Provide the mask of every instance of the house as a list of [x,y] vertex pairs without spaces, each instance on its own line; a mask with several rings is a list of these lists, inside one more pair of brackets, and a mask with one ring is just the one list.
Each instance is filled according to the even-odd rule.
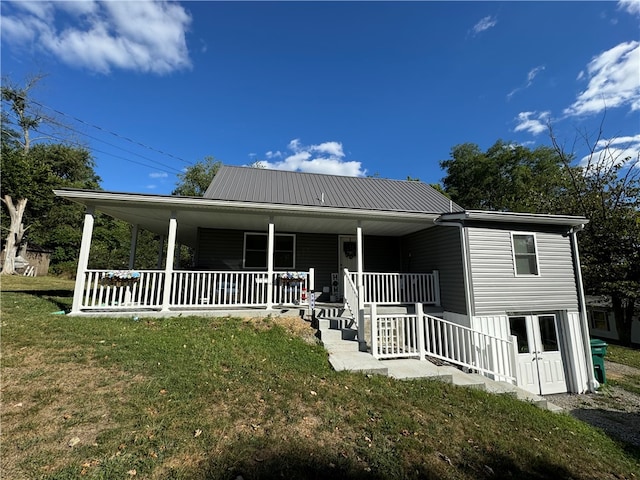
[[[588,322],[591,336],[607,340],[616,341],[620,340],[610,297],[604,296],[586,295],[586,305]],[[635,309],[636,315],[632,316],[631,333],[631,342],[640,346],[640,302],[636,302]]]
[[[423,182],[349,177],[223,166],[202,198],[65,189],[55,191],[56,195],[87,206],[72,314],[86,314],[116,310],[179,312],[191,309],[252,308],[272,312],[284,307],[314,308],[320,302],[338,300],[356,327],[361,348],[378,358],[440,358],[499,380],[509,381],[538,394],[593,391],[595,387],[578,253],[577,233],[588,220],[582,217],[475,211],[466,211]],[[97,210],[133,224],[132,252],[129,272],[88,269],[94,214]],[[166,253],[157,270],[135,271],[136,233],[141,227],[166,237]],[[196,268],[187,271],[174,268],[174,255],[177,242],[195,248]],[[384,305],[411,305],[403,314],[385,312]]]

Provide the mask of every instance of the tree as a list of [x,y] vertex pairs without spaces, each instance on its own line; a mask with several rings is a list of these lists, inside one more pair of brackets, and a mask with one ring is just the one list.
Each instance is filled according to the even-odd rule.
[[561,160],[552,148],[543,146],[532,150],[522,146],[499,140],[484,153],[476,144],[467,143],[455,146],[451,152],[451,158],[440,162],[441,167],[447,172],[443,182],[444,191],[451,197],[453,201],[467,209],[476,209],[500,211],[515,211],[533,213],[552,213],[557,210],[558,200],[566,189],[567,175]]
[[190,166],[182,173],[178,174],[178,183],[171,195],[188,196],[194,196],[199,197],[203,196],[217,172],[222,165],[222,162],[215,160],[213,156],[208,156],[203,159]]
[[610,296],[620,342],[630,346],[632,322],[636,304],[640,298],[640,151],[634,156],[621,157],[627,149],[615,148],[616,139],[604,140],[602,124],[594,142],[587,134],[581,134],[582,143],[587,147],[588,153],[575,168],[575,153],[566,152],[557,139],[550,125],[549,132],[553,147],[570,176],[569,193],[564,206],[574,214],[586,216],[590,220],[581,236],[581,258],[586,289],[589,294]]
[[[39,115],[29,115],[27,108],[28,94],[30,89],[34,87],[41,78],[37,76],[29,80],[24,88],[20,89],[7,83],[6,79],[3,79],[3,84],[0,88],[1,97],[3,102],[7,102],[17,118],[16,123],[20,129],[21,137],[15,129],[10,127],[9,117],[3,110],[1,128],[2,126],[2,145],[3,159],[5,150],[18,144],[22,146],[22,156],[28,155],[30,148],[30,130],[38,126],[42,119]],[[24,228],[23,217],[28,200],[25,196],[18,196],[14,202],[14,196],[2,187],[3,196],[2,201],[9,212],[9,221],[8,232],[5,243],[5,253],[2,274],[15,274],[15,260],[18,249],[23,241],[25,232],[28,227]],[[14,158],[15,164],[20,165],[24,163],[18,158]],[[5,165],[2,167],[2,179],[6,174]]]

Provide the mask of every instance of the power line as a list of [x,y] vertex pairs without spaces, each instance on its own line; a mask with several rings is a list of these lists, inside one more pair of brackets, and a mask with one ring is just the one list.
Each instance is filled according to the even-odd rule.
[[[174,171],[170,172],[157,167],[133,160],[117,155],[94,148],[91,149],[95,151],[118,159],[124,160],[128,162],[158,170],[168,174],[179,173],[183,173],[178,169],[168,166],[166,167]],[[43,132],[39,130],[34,128],[33,131],[57,140],[70,143],[73,145],[83,148],[85,147],[82,143],[66,139],[63,139],[47,132]]]
[[[21,97],[26,102],[28,102],[50,110],[58,114],[72,119],[75,121],[87,126],[111,135],[115,137],[150,150],[177,160],[191,166],[193,163],[182,158],[147,145],[143,143],[124,136],[110,130],[85,121],[79,118],[46,105],[36,100],[28,99],[26,95],[15,92],[17,96]],[[62,124],[59,125],[63,127],[85,136],[96,139],[89,135]],[[115,147],[154,162],[157,162],[141,155],[127,150],[120,147]],[[99,140],[112,146],[106,141]]]

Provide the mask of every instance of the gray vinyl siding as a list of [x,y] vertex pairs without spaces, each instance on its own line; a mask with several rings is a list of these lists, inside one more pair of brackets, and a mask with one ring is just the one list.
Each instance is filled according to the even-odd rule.
[[[315,268],[315,290],[321,292],[323,287],[330,287],[331,283],[331,273],[338,272],[338,263],[337,259],[338,245],[338,236],[331,234],[307,234],[301,233],[296,235],[296,269],[300,271],[306,271],[310,268]],[[323,301],[325,298],[317,299]]]
[[403,271],[414,273],[430,272],[438,269],[440,277],[440,285],[441,305],[445,311],[461,314],[467,314],[466,307],[462,254],[459,229],[448,227],[433,227],[404,237],[402,243],[402,255]]
[[396,237],[364,236],[363,242],[364,248],[364,263],[363,267],[365,272],[380,272],[384,273],[395,272],[399,272],[401,268],[401,261],[400,240]]
[[243,266],[243,257],[244,235],[244,231],[234,230],[204,229],[198,229],[198,243],[196,253],[196,267],[201,270],[242,270]]
[[558,233],[542,232],[535,232],[539,269],[539,276],[516,276],[512,251],[511,231],[487,228],[467,228],[469,255],[473,291],[475,315],[482,315],[515,312],[561,310],[578,310],[578,302],[570,240]]

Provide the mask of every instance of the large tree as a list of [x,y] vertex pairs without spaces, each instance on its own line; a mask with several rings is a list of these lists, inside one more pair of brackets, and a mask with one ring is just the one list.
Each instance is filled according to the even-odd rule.
[[441,167],[447,172],[442,182],[445,192],[457,203],[467,209],[551,213],[557,210],[557,199],[566,189],[566,173],[560,158],[551,147],[539,147],[533,150],[522,146],[499,140],[484,153],[476,144],[466,143],[452,147],[451,158],[440,162]]
[[567,152],[557,139],[551,127],[550,134],[553,147],[569,174],[569,193],[563,205],[572,213],[588,217],[590,221],[581,236],[581,255],[586,289],[589,294],[610,296],[620,341],[628,346],[631,342],[632,319],[637,304],[640,299],[640,152],[630,153],[629,149],[619,147],[617,139],[604,139],[602,126],[594,139],[583,133],[578,144],[586,146],[587,154],[578,161],[574,152]]
[[173,195],[188,196],[194,196],[199,197],[203,196],[217,172],[222,165],[222,162],[218,161],[212,156],[208,156],[190,166],[182,173],[178,174],[178,182],[176,187],[172,193]]

